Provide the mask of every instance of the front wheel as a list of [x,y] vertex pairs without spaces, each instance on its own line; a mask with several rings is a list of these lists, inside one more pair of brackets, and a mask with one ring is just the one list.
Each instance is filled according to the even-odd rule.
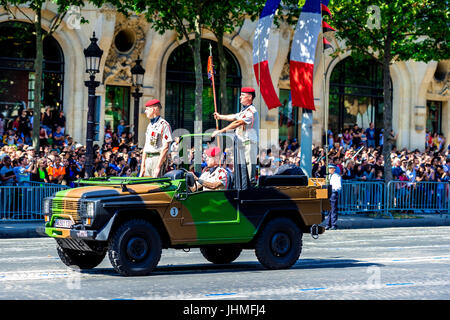
[[150,274],[157,265],[161,257],[162,245],[161,239],[157,230],[148,222],[144,220],[130,220],[117,229],[110,241],[109,252],[109,258],[114,269],[119,273],[126,276],[140,276]]
[[302,246],[302,232],[292,220],[287,218],[276,218],[269,222],[264,228],[258,237],[255,247],[255,253],[259,262],[267,269],[285,269],[291,267],[298,259],[300,255]]
[[102,253],[90,252],[81,251],[70,249],[64,248],[57,244],[57,252],[62,262],[66,265],[70,267],[76,267],[80,269],[90,269],[94,268],[100,264],[103,260],[106,254],[106,251]]

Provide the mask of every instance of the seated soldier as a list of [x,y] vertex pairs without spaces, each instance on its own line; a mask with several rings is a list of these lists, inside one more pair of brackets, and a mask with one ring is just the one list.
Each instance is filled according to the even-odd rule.
[[[226,189],[228,184],[227,177],[227,172],[224,168],[220,167],[219,168],[221,152],[219,147],[212,147],[206,150],[207,160],[207,167],[198,179],[195,175],[194,178],[196,181],[197,190],[203,187],[203,190],[217,190]],[[191,191],[195,191],[195,187],[191,187]]]

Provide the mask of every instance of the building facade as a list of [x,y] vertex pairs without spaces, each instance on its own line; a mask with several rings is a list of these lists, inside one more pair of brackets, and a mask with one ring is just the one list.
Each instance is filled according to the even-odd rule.
[[[184,128],[193,133],[194,88],[193,63],[186,46],[186,39],[177,39],[176,32],[156,33],[142,16],[125,17],[110,7],[97,8],[86,6],[80,13],[89,23],[78,25],[73,23],[73,16],[68,14],[61,26],[46,42],[44,74],[43,106],[64,110],[67,119],[66,130],[76,141],[85,144],[88,103],[88,93],[83,81],[87,80],[83,50],[89,45],[93,31],[99,40],[98,45],[104,51],[97,80],[102,83],[96,92],[97,98],[96,120],[98,124],[97,142],[103,141],[105,128],[116,129],[120,119],[133,126],[134,108],[131,69],[136,59],[141,58],[145,73],[139,112],[139,144],[143,146],[145,130],[148,121],[144,116],[142,106],[147,99],[159,98],[163,106],[162,114],[171,124],[174,130]],[[374,121],[376,128],[382,128],[383,100],[381,68],[371,61],[357,62],[350,57],[350,51],[335,58],[328,53],[322,54],[322,46],[318,44],[315,61],[314,90],[316,110],[313,114],[313,143],[319,146],[324,140],[325,108],[328,108],[328,129],[338,133],[355,123],[364,128]],[[424,150],[426,131],[441,133],[448,139],[450,135],[449,84],[450,61],[424,63],[409,61],[391,65],[393,101],[393,129],[398,134],[397,147]],[[293,32],[292,27],[282,25],[269,36],[269,64],[273,82],[283,106],[268,111],[258,91],[255,103],[260,114],[261,148],[270,147],[285,139],[300,138],[302,110],[290,105],[289,71],[289,55]],[[15,28],[30,30],[26,19],[18,11],[15,19],[0,10],[0,39],[7,50],[0,54],[0,111],[7,117],[12,117],[20,104],[32,109],[33,81],[32,37],[12,39]],[[257,22],[246,20],[242,27],[224,37],[227,60],[227,105],[219,104],[219,113],[233,113],[239,110],[239,89],[245,86],[258,87],[253,71],[252,44]],[[215,127],[212,89],[206,74],[207,48],[212,43],[214,56],[215,37],[210,31],[203,30],[202,60],[205,70],[203,100],[203,130]],[[48,28],[55,15],[55,7],[49,2],[43,12],[43,28]],[[22,8],[30,16],[34,15],[28,8]],[[335,39],[329,39],[337,45]]]

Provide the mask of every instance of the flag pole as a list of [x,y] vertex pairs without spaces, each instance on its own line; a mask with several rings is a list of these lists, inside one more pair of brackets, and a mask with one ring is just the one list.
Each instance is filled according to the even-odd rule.
[[[208,72],[211,71],[211,76],[213,92],[214,106],[214,110],[216,114],[217,112],[217,105],[215,88],[214,73],[214,68],[212,56],[212,47],[210,42],[209,47],[210,53],[210,57],[209,57],[211,65],[210,66],[210,70],[206,71]],[[219,129],[218,119],[214,119],[216,120],[216,130],[220,130]],[[218,147],[220,148],[220,140],[221,139],[217,138]]]
[[[326,84],[325,53],[325,48],[323,38],[324,38],[324,34],[322,25],[321,24],[322,36],[322,48],[323,82],[323,97],[324,119],[325,142],[325,158],[326,172],[325,179],[327,186],[329,183],[329,174],[328,161],[329,163],[328,154],[329,150],[328,139],[328,110],[326,88]],[[321,19],[323,22],[323,15],[322,4],[321,7]]]

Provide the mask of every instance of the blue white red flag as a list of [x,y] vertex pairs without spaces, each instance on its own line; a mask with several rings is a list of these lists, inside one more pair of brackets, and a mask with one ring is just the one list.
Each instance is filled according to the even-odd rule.
[[274,15],[281,1],[282,0],[267,0],[267,1],[259,19],[258,25],[255,31],[255,35],[253,45],[253,65],[256,78],[258,85],[259,85],[261,94],[268,108],[271,109],[281,106],[281,104],[272,82],[268,61],[268,53],[269,37]]
[[306,0],[301,12],[295,31],[292,46],[290,58],[290,82],[293,107],[294,106],[300,107],[315,111],[313,91],[313,76],[315,56],[316,46],[322,25],[321,0]]

